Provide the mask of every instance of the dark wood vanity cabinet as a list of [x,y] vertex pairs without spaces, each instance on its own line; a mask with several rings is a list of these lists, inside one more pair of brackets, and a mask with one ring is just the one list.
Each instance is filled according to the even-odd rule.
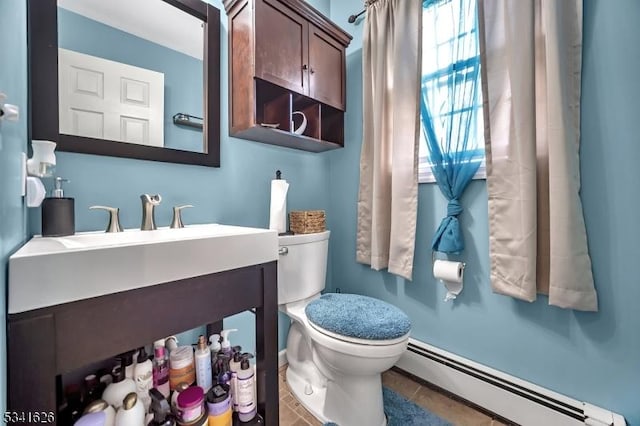
[[[226,0],[224,4],[229,18],[229,71],[230,135],[242,138],[316,152],[342,147],[344,143],[344,112],[346,108],[346,74],[345,51],[352,37],[302,0]],[[308,121],[302,135],[292,132],[301,125],[301,115],[294,112],[302,112]]]
[[62,393],[61,384],[63,375],[99,360],[103,360],[166,336],[207,324],[207,334],[218,333],[222,326],[222,319],[249,309],[254,309],[256,332],[256,354],[258,410],[267,426],[278,426],[278,354],[277,261],[179,280],[13,314],[7,315],[7,340],[8,378],[7,413],[13,413],[23,419],[30,415],[39,416],[39,422],[21,421],[15,424],[30,424],[43,423],[52,416],[56,425],[64,425],[56,413]]

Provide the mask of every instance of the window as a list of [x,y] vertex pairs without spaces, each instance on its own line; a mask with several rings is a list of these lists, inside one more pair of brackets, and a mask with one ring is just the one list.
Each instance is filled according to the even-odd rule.
[[[423,38],[422,79],[421,88],[423,96],[427,101],[435,135],[440,139],[441,146],[449,145],[446,151],[455,151],[459,134],[464,137],[463,132],[469,132],[468,140],[465,151],[473,156],[471,161],[482,162],[474,178],[485,178],[484,155],[484,128],[482,112],[482,97],[480,79],[480,61],[475,0],[425,0],[423,4]],[[424,126],[422,127],[419,151],[419,183],[436,182],[432,172]],[[471,120],[468,127],[465,125]]]

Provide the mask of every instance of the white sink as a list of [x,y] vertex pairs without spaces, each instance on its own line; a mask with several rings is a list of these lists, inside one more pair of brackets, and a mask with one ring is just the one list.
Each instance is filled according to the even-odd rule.
[[152,231],[127,230],[120,233],[88,232],[66,237],[34,237],[10,258],[9,274],[8,314],[16,313],[182,279],[278,260],[278,243],[276,231],[262,229],[213,224],[187,226],[181,229],[160,229]]

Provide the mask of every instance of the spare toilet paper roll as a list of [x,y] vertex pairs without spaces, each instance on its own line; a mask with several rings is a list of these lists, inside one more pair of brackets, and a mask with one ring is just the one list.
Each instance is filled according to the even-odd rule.
[[433,270],[433,274],[435,278],[442,280],[447,289],[447,293],[445,297],[444,301],[454,300],[463,288],[463,284],[464,264],[461,262],[457,262],[445,260],[438,260],[440,259],[434,261]]
[[279,233],[284,233],[286,230],[286,199],[289,185],[286,180],[280,179],[275,179],[271,181],[271,191],[270,214],[269,229],[275,230]]

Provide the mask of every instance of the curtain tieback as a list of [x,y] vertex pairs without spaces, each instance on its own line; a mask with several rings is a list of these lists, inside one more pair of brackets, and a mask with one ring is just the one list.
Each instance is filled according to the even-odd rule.
[[451,216],[456,217],[461,213],[462,213],[463,209],[458,199],[453,199],[448,202],[447,209],[447,216]]
[[433,250],[445,253],[461,253],[464,249],[464,243],[460,226],[457,216],[462,213],[463,209],[458,199],[453,199],[449,201],[447,208],[447,216],[443,219],[434,236],[432,242],[432,248]]

